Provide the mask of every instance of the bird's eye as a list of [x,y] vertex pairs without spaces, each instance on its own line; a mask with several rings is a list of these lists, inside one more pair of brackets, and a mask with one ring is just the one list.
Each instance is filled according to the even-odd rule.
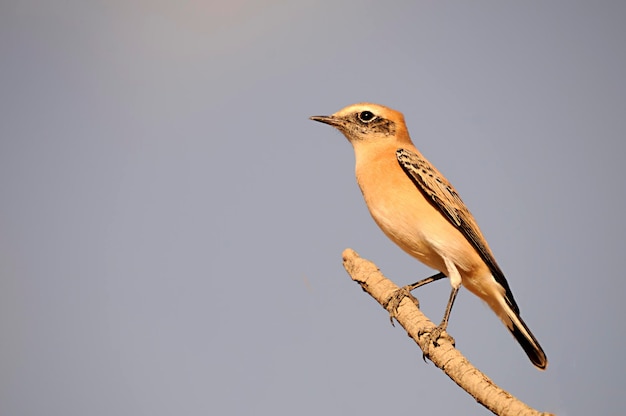
[[372,112],[368,111],[364,111],[358,114],[358,116],[359,120],[363,122],[368,123],[375,119],[376,117]]

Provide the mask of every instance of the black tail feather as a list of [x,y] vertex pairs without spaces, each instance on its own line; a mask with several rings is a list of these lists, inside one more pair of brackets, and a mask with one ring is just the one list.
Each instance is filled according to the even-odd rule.
[[525,323],[519,315],[517,315],[517,319],[522,326],[523,330],[516,325],[513,319],[513,327],[509,330],[521,346],[531,361],[538,369],[545,370],[548,363],[546,355],[538,342]]

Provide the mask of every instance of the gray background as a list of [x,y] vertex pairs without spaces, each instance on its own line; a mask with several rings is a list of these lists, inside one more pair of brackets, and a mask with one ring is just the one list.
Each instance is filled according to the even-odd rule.
[[[373,261],[393,280],[404,285],[432,273],[389,242],[371,220],[354,180],[352,148],[338,132],[306,119],[311,114],[328,114],[360,100],[381,103],[404,112],[416,146],[454,183],[480,224],[510,282],[524,317],[549,355],[548,371],[538,372],[490,310],[466,291],[461,291],[449,328],[462,352],[497,383],[536,408],[565,415],[621,414],[626,377],[624,307],[624,138],[626,131],[626,2],[573,2],[427,1],[386,4],[370,1],[265,2],[245,1],[6,1],[0,6],[0,415],[204,415],[213,414],[342,415],[488,413],[422,357],[402,329],[390,327],[386,313],[351,281],[341,266],[341,251],[349,246]],[[440,320],[450,285],[441,281],[417,292],[426,314]]]

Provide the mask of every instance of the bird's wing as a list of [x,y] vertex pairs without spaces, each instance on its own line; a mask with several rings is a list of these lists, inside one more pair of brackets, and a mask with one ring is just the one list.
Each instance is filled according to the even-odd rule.
[[395,152],[398,162],[407,175],[424,195],[466,238],[476,250],[481,258],[487,265],[496,281],[505,289],[506,295],[514,309],[518,309],[509,286],[502,271],[497,264],[490,250],[487,246],[475,220],[452,185],[439,172],[435,170],[429,162],[419,155],[408,150],[400,148]]

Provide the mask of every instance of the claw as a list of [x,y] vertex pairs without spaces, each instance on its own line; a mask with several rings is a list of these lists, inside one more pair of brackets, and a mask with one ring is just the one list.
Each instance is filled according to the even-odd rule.
[[393,320],[397,317],[397,311],[400,304],[403,299],[407,296],[419,309],[419,301],[411,294],[410,290],[410,286],[405,286],[395,291],[387,301],[385,305],[386,310],[389,312],[389,316],[391,324],[395,327]]
[[[454,347],[455,345],[455,339],[446,332],[445,333],[445,328],[440,325],[427,332],[427,342],[432,343],[434,347],[439,347],[438,340],[443,337],[447,339],[451,342]],[[423,335],[422,333],[418,335]]]

